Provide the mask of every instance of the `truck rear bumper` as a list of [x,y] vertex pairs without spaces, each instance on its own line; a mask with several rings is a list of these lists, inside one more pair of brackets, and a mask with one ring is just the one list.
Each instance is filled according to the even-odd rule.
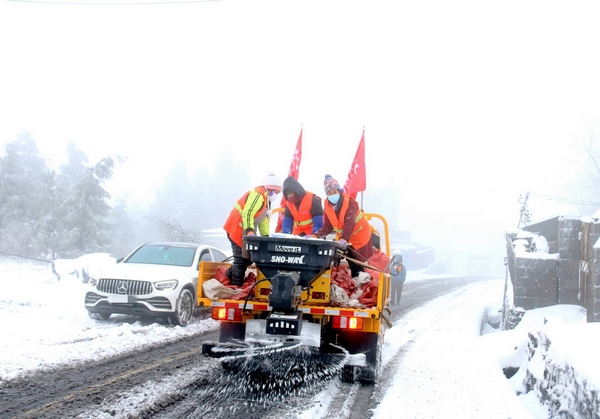
[[283,343],[287,343],[297,341],[304,345],[319,347],[321,346],[321,326],[315,323],[311,323],[307,321],[302,321],[301,331],[300,335],[276,334],[267,334],[267,319],[254,319],[246,321],[245,342],[255,342],[268,344]]

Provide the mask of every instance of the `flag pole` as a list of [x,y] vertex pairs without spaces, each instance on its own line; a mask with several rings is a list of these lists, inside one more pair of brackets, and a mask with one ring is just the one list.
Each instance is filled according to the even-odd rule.
[[[361,206],[361,211],[365,212],[364,211],[364,207],[363,202],[364,191],[361,191],[360,193],[361,199],[361,203],[360,208]],[[363,129],[362,138],[364,138],[365,131],[365,127],[363,124]]]

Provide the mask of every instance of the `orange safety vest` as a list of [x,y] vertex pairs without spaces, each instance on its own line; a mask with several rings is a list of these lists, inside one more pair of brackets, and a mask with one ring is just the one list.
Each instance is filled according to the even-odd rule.
[[295,235],[299,235],[303,232],[307,235],[312,234],[313,223],[311,211],[314,194],[310,192],[306,192],[298,208],[293,204],[286,200],[286,206],[289,210],[294,221],[294,227],[292,233]]
[[[352,245],[354,249],[359,249],[366,245],[371,237],[371,233],[368,222],[359,208],[355,221],[354,229],[350,238],[348,241]],[[335,213],[334,206],[326,203],[324,206],[325,213],[333,227],[333,229],[336,233],[336,240],[339,240],[344,227],[343,223],[346,211],[347,211],[351,197],[347,194],[343,194],[343,201],[339,216]]]
[[[254,218],[255,220],[266,211],[268,203],[266,188],[260,186],[245,193],[236,203],[223,227],[229,235],[232,240],[242,248],[242,238],[244,233],[242,217],[242,213],[247,203],[248,196],[253,192],[261,193],[263,197],[263,202],[260,208],[258,208],[254,214]],[[250,203],[251,205],[255,205],[257,203]]]

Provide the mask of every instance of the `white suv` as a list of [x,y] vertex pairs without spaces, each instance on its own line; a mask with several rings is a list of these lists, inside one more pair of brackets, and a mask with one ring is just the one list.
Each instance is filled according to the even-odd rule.
[[222,262],[228,257],[215,247],[193,243],[165,242],[154,242],[142,245],[113,267],[92,275],[89,281],[90,289],[85,296],[85,305],[91,319],[106,320],[114,313],[147,316],[162,316],[167,318],[171,324],[185,326],[191,319],[195,309],[200,261]]

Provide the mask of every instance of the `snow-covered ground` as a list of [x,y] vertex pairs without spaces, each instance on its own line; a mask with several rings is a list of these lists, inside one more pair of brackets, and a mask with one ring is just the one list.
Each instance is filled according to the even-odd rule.
[[[396,369],[393,380],[374,415],[374,419],[463,417],[470,418],[549,418],[555,413],[537,400],[538,387],[525,394],[526,371],[544,384],[543,370],[545,363],[552,362],[567,371],[570,365],[575,371],[569,379],[562,382],[560,391],[550,388],[563,409],[576,403],[573,397],[579,387],[600,389],[600,368],[595,360],[593,336],[597,336],[597,324],[586,324],[584,310],[577,306],[564,306],[528,311],[516,330],[500,332],[488,326],[485,319],[498,317],[503,293],[504,279],[495,279],[473,284],[439,298],[409,313],[387,331],[383,352],[384,370]],[[0,261],[0,332],[3,337],[3,349],[0,353],[0,381],[8,380],[28,371],[67,362],[100,359],[138,346],[167,341],[203,330],[214,330],[219,326],[210,319],[196,319],[184,328],[155,323],[149,325],[138,322],[98,322],[89,318],[83,304],[86,285],[74,274],[64,275],[59,282],[49,264],[25,262],[10,258]],[[314,406],[302,413],[301,417],[308,419],[320,417],[337,388],[335,380],[315,400]],[[541,341],[552,341],[549,347],[540,348],[529,362],[528,347],[530,333]],[[427,281],[431,276],[409,271],[408,281]],[[507,366],[521,367],[511,379],[505,378],[501,370]]]

